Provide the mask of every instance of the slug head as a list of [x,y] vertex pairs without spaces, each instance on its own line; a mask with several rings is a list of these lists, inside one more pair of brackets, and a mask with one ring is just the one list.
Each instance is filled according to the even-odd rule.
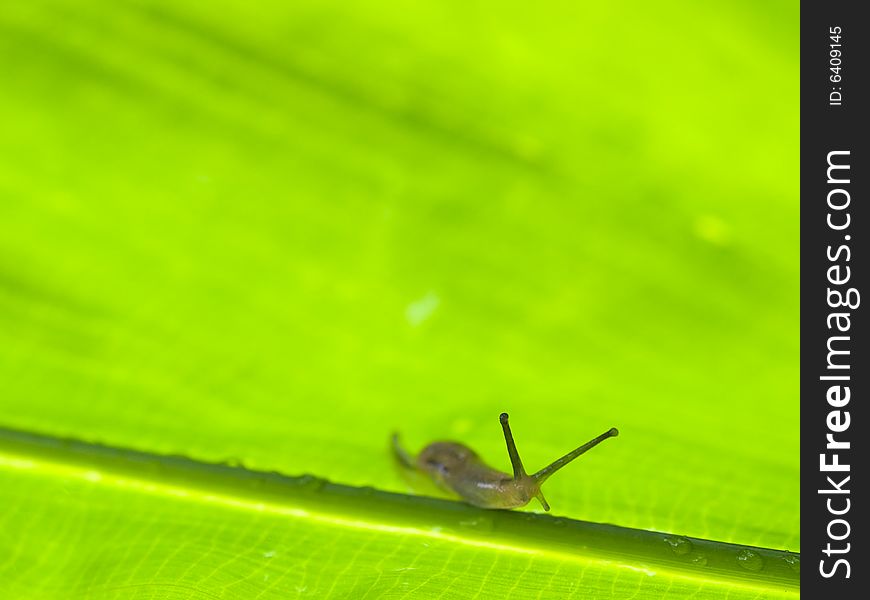
[[532,475],[527,475],[520,458],[513,438],[509,423],[509,417],[508,413],[502,413],[500,417],[508,452],[514,472],[514,482],[517,488],[524,491],[528,499],[522,505],[528,502],[531,497],[536,497],[541,503],[545,510],[549,512],[549,505],[540,490],[541,486],[549,477],[587,451],[610,437],[616,437],[619,432],[615,427],[611,429],[555,461]]

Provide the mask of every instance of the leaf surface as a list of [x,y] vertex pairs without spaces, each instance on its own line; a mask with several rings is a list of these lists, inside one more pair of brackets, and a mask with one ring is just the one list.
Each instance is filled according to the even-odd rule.
[[[496,417],[509,411],[522,458],[532,470],[615,425],[622,433],[549,480],[544,489],[556,516],[791,552],[799,551],[798,7],[796,3],[632,3],[631,7],[529,3],[213,2],[38,0],[0,8],[3,131],[0,153],[0,426],[34,433],[297,476],[311,474],[345,485],[413,493],[394,467],[387,443],[395,430],[413,451],[436,439],[457,439],[503,470],[510,470]],[[30,458],[9,452],[0,474],[7,530],[0,544],[1,582],[14,597],[67,597],[64,591],[154,597],[284,595],[451,597],[544,596],[655,597],[663,587],[676,597],[754,597],[761,592],[537,555],[532,557],[436,540],[426,547],[413,536],[266,514],[63,476],[55,467],[15,468]]]

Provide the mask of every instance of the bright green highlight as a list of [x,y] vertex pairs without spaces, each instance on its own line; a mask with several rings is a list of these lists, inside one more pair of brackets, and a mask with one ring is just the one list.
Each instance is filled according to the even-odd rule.
[[[534,471],[600,432],[618,426],[621,435],[562,470],[543,489],[555,515],[721,541],[799,552],[798,3],[576,3],[213,2],[37,0],[7,3],[0,12],[0,68],[4,72],[0,164],[0,426],[210,461],[233,460],[252,468],[401,492],[411,491],[392,464],[387,440],[395,429],[412,452],[435,439],[457,439],[478,451],[493,467],[510,470],[497,416],[508,411],[525,466]],[[309,523],[233,513],[80,482],[65,506],[62,479],[3,472],[0,490],[33,506],[27,539],[13,535],[0,542],[16,590],[25,590],[39,565],[56,563],[55,589],[119,581],[97,563],[78,581],[69,543],[48,543],[57,530],[80,536],[92,557],[123,543],[101,520],[138,544],[107,562],[130,576],[138,565],[164,565],[180,582],[203,576],[184,553],[173,559],[183,529],[212,567],[229,561],[241,586],[261,565],[238,546],[261,534],[296,548],[280,565],[288,589],[311,570],[331,579],[335,568],[367,590],[359,560],[383,561],[396,594],[444,589],[448,577],[499,579],[494,596],[524,585],[631,595],[642,578],[490,554],[454,555],[455,545],[441,540],[423,555],[396,538]],[[413,556],[415,570],[388,571]]]
[[[7,509],[1,520],[6,534],[20,540],[11,561],[0,565],[0,590],[9,597],[27,599],[84,597],[95,598],[195,598],[210,594],[233,599],[251,598],[358,597],[424,597],[465,598],[478,592],[484,597],[586,598],[606,582],[609,598],[656,597],[666,591],[679,597],[749,599],[759,598],[759,588],[710,582],[620,568],[614,579],[614,566],[562,560],[544,555],[500,551],[405,533],[334,526],[317,521],[280,516],[264,511],[244,511],[214,503],[198,503],[168,496],[158,496],[76,480],[52,478],[0,470],[0,500]],[[797,598],[796,592],[768,592],[765,598]]]

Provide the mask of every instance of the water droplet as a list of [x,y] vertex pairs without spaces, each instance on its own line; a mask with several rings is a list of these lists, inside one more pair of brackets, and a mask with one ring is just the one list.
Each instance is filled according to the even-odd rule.
[[307,491],[318,491],[322,489],[326,483],[326,480],[310,475],[301,475],[296,481],[298,486]]
[[707,557],[701,554],[697,554],[690,559],[692,563],[698,566],[706,566],[708,561]]
[[738,552],[736,559],[738,564],[742,567],[750,571],[756,572],[761,570],[764,565],[764,560],[756,551],[745,549]]
[[789,566],[794,572],[800,574],[800,557],[796,555],[791,555],[791,554],[783,558],[783,559]]
[[484,516],[476,517],[460,521],[460,527],[466,529],[471,529],[477,532],[490,533],[494,528],[494,524],[492,519]]
[[730,241],[731,233],[729,225],[721,219],[715,216],[710,215],[706,215],[698,218],[695,223],[695,234],[700,238],[709,243],[720,246],[724,246]]
[[417,326],[427,320],[438,307],[440,303],[440,298],[433,291],[429,291],[424,297],[408,305],[405,312],[406,319],[412,326]]
[[691,552],[693,548],[691,541],[684,537],[666,537],[664,540],[675,554],[682,556]]

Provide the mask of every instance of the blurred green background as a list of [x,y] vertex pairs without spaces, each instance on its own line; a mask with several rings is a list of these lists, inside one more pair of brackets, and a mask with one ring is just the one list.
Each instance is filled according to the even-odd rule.
[[[799,552],[798,369],[799,365],[798,58],[798,2],[544,2],[213,2],[38,0],[4,3],[0,11],[0,426],[212,461],[232,459],[252,468],[321,476],[337,482],[411,493],[392,463],[387,438],[397,430],[412,451],[435,439],[456,439],[474,447],[490,464],[509,471],[497,414],[507,410],[526,466],[534,470],[614,425],[622,433],[548,481],[544,490],[556,515]],[[64,522],[52,473],[38,477],[0,468],[0,487],[32,490],[6,497],[9,508],[26,501],[52,532]],[[75,492],[84,528],[94,503],[115,513],[112,490]],[[30,551],[9,541],[11,574]],[[328,548],[342,548],[341,532],[328,532]],[[334,568],[343,561],[324,558],[309,568]],[[397,577],[428,577],[425,564]],[[58,554],[57,586],[68,572]],[[446,566],[433,559],[429,575]]]

